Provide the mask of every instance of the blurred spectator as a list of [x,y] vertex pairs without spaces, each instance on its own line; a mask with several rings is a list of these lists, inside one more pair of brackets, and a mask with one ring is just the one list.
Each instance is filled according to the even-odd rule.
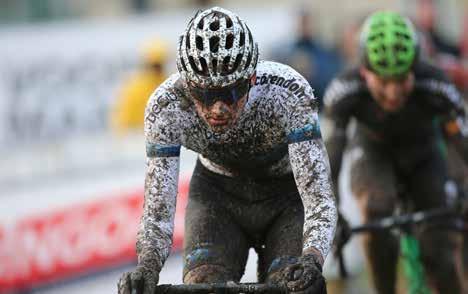
[[[460,55],[460,51],[457,47],[452,44],[448,43],[436,30],[435,26],[436,24],[437,12],[434,2],[431,0],[418,0],[417,10],[416,17],[416,23],[418,27],[421,31],[423,35],[423,42],[422,46],[427,48],[429,55],[432,56],[435,54],[442,53],[458,56]],[[424,42],[428,42],[425,45]]]
[[341,38],[338,42],[341,55],[343,59],[343,63],[347,65],[357,64],[359,57],[359,50],[358,41],[361,24],[363,23],[364,17],[360,18],[357,18],[343,25],[341,33]]
[[306,78],[314,90],[315,95],[318,99],[320,104],[320,110],[322,107],[323,93],[328,83],[341,68],[342,64],[341,59],[338,53],[322,46],[319,41],[315,39],[311,14],[305,9],[301,9],[296,18],[297,24],[297,35],[295,40],[283,50],[274,54],[274,58],[280,62],[287,64],[294,68]]
[[147,0],[130,0],[130,4],[133,9],[137,12],[147,12],[149,8],[149,1]]
[[445,54],[440,54],[436,57],[436,61],[444,70],[449,76],[460,91],[463,95],[466,101],[468,99],[468,6],[465,8],[460,39],[459,42],[459,50],[460,56],[449,55]]
[[142,68],[127,80],[119,92],[117,100],[111,116],[113,129],[120,133],[124,133],[134,130],[143,130],[144,113],[148,98],[152,93],[167,77],[165,70],[168,52],[166,43],[157,39],[150,42],[143,47],[143,63]]
[[461,37],[460,44],[461,56],[466,60],[468,60],[468,5],[466,5],[466,7],[464,11],[462,35]]

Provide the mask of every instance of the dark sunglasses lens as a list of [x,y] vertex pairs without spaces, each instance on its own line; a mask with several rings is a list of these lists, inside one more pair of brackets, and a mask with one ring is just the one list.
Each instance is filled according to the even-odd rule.
[[214,89],[204,89],[200,88],[190,87],[190,92],[193,98],[208,106],[212,105],[218,101],[222,101],[230,105],[235,103],[239,100],[248,92],[250,85],[247,81],[242,83],[239,83],[233,86],[228,88]]

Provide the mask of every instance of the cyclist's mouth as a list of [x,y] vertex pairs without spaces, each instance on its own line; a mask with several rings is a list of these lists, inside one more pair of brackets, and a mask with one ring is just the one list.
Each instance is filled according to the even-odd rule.
[[401,101],[391,101],[393,102],[388,102],[387,105],[387,109],[391,111],[395,111],[400,109],[403,105],[403,102]]
[[399,102],[388,102],[387,104],[387,108],[394,109],[396,109],[400,107],[401,105],[401,103]]
[[212,117],[207,119],[209,124],[212,126],[223,126],[228,124],[229,120],[228,118],[214,118]]

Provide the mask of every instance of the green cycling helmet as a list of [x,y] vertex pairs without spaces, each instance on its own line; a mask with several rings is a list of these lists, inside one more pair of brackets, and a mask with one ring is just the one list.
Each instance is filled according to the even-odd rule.
[[418,43],[416,34],[412,24],[408,19],[395,12],[376,12],[369,16],[365,22],[362,29],[360,39],[363,60],[367,67],[378,75],[384,77],[397,77],[408,73],[412,68],[418,54]]

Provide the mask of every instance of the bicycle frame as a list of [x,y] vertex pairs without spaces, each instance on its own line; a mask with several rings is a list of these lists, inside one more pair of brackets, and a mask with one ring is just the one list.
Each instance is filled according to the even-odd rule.
[[413,236],[407,233],[403,233],[400,238],[400,247],[402,259],[403,268],[405,276],[407,281],[408,293],[421,294],[430,294],[430,291],[427,285],[424,269],[420,256],[420,248],[419,241]]

